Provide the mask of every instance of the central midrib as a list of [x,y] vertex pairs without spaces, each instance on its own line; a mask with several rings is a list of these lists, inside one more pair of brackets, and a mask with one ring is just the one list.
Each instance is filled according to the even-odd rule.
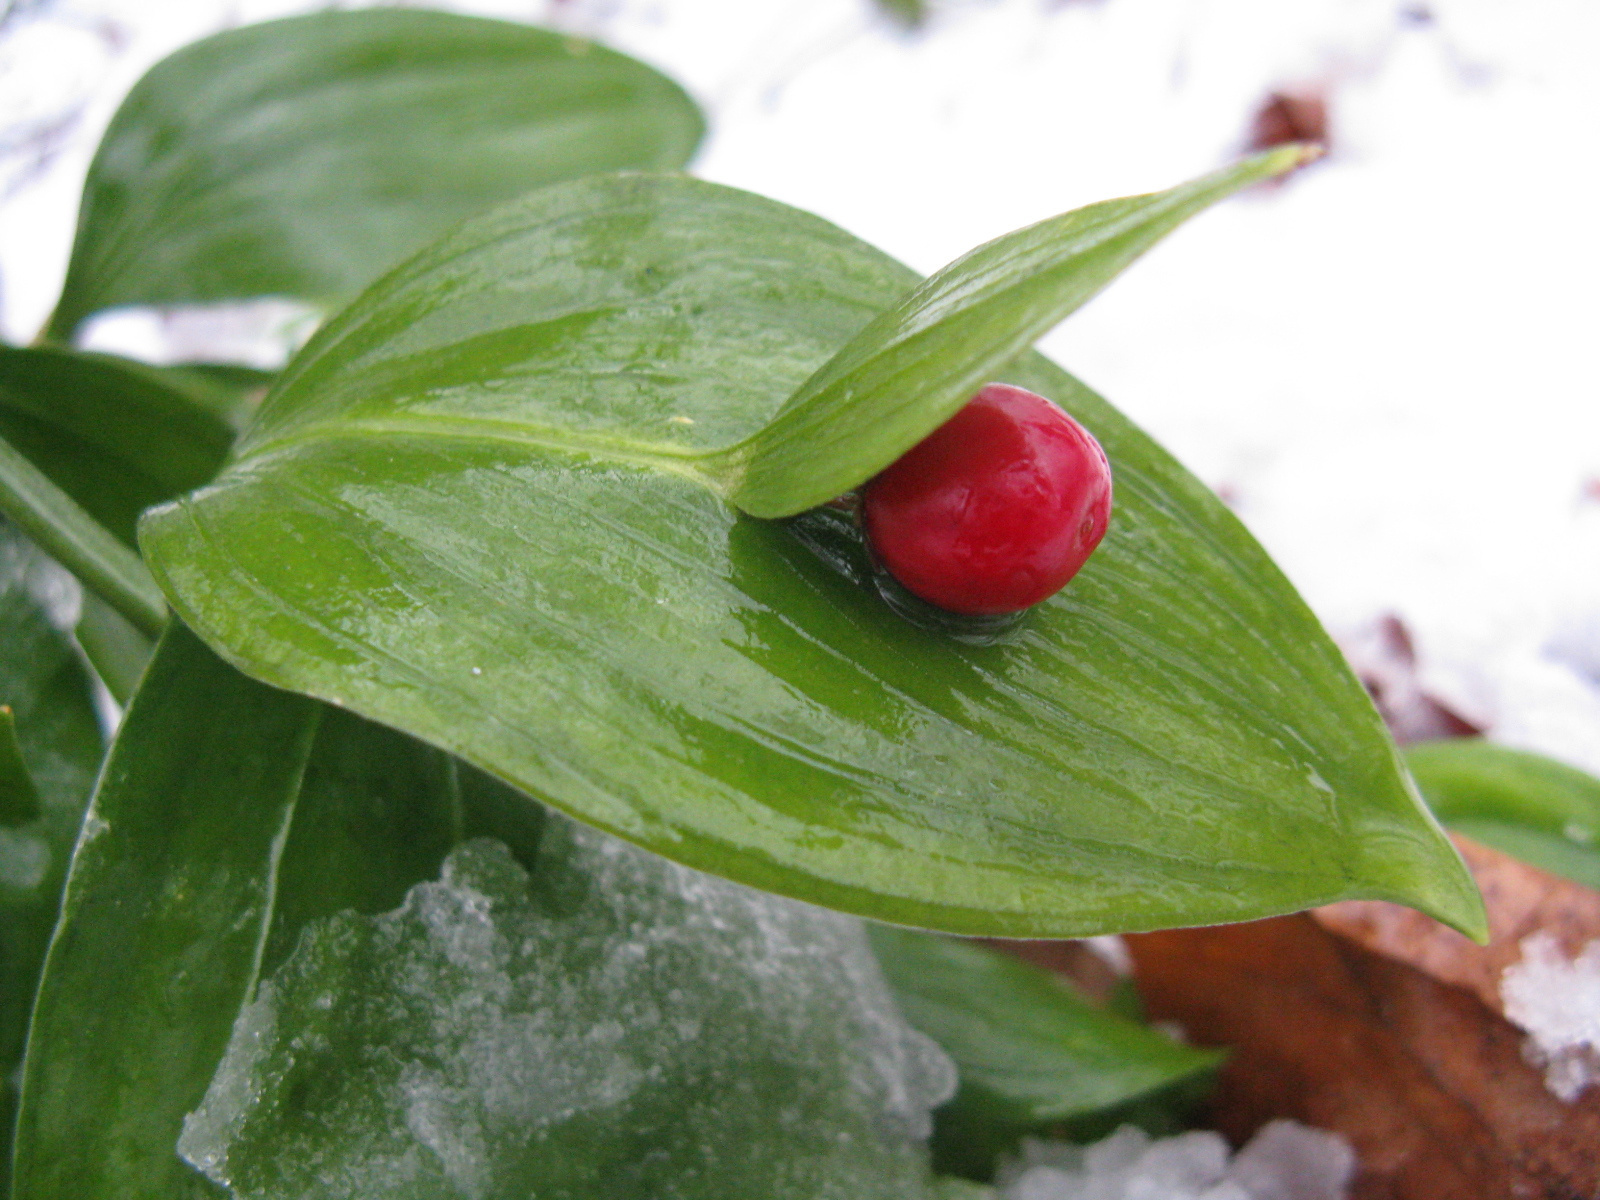
[[723,497],[732,488],[735,446],[701,449],[630,439],[611,434],[489,418],[412,414],[408,415],[315,422],[247,446],[235,462],[246,464],[304,445],[337,440],[377,440],[390,437],[410,437],[532,447],[664,471],[694,481]]

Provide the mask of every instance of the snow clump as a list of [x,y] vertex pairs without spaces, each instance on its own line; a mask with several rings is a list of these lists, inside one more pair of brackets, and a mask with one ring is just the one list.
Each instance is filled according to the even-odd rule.
[[1530,1034],[1523,1047],[1524,1058],[1535,1067],[1544,1068],[1547,1089],[1563,1101],[1573,1103],[1588,1086],[1600,1081],[1600,940],[1590,941],[1575,958],[1567,958],[1553,935],[1543,932],[1530,935],[1522,943],[1522,958],[1503,972],[1500,989],[1506,1017]]
[[1028,1140],[1023,1143],[1021,1158],[1002,1169],[998,1183],[1002,1200],[1343,1200],[1355,1166],[1355,1154],[1343,1137],[1287,1120],[1273,1120],[1231,1159],[1225,1140],[1215,1132],[1195,1131],[1157,1140],[1134,1126],[1124,1126],[1100,1142],[1086,1146]]

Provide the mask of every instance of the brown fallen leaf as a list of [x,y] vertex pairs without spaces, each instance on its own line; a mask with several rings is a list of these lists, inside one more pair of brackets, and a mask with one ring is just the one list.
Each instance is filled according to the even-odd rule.
[[1484,948],[1413,909],[1377,901],[1347,901],[1314,910],[1313,917],[1326,928],[1366,948],[1415,966],[1439,981],[1469,988],[1496,1014],[1505,1015],[1499,987],[1504,970],[1521,959],[1523,942],[1534,933],[1548,934],[1572,957],[1589,942],[1600,938],[1600,892],[1543,871],[1459,835],[1451,835],[1484,895],[1491,931],[1491,943]]
[[1239,1143],[1271,1118],[1288,1117],[1347,1136],[1361,1159],[1352,1200],[1483,1200],[1501,1197],[1590,1200],[1600,1197],[1600,1087],[1592,1087],[1569,1104],[1549,1092],[1542,1072],[1523,1059],[1524,1033],[1505,1019],[1499,996],[1500,971],[1517,959],[1525,936],[1546,932],[1570,951],[1600,935],[1600,895],[1468,842],[1463,851],[1484,889],[1495,939],[1483,948],[1408,909],[1372,902],[1350,902],[1305,914],[1239,925],[1138,935],[1126,939],[1151,1016],[1178,1021],[1196,1044],[1232,1046],[1210,1111],[1214,1126]]

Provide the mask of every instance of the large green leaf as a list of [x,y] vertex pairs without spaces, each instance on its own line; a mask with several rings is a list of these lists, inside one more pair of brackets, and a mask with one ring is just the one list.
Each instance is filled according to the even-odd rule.
[[0,1191],[9,1187],[17,1072],[21,1064],[28,1019],[74,841],[103,750],[89,681],[67,637],[54,626],[35,598],[56,569],[9,528],[0,523],[0,704],[11,711],[16,746],[40,807],[34,819],[0,828],[0,1080]]
[[996,374],[1054,398],[1097,434],[1117,471],[1117,507],[1106,543],[1070,587],[985,646],[898,617],[864,576],[856,546],[819,556],[806,529],[742,516],[720,497],[728,448],[758,433],[818,368],[917,283],[907,270],[820,220],[757,197],[678,176],[611,176],[554,186],[472,222],[391,273],[322,330],[288,368],[215,484],[145,517],[140,541],[176,608],[225,657],[256,678],[338,703],[447,749],[576,816],[691,866],[848,911],[964,933],[1064,935],[1254,918],[1355,895],[1401,900],[1476,932],[1483,915],[1470,879],[1406,780],[1376,713],[1315,620],[1257,544],[1206,490],[1102,400],[1036,355]]
[[179,625],[167,631],[119,732],[75,857],[32,1028],[18,1137],[18,1196],[132,1200],[212,1191],[174,1153],[184,1115],[201,1102],[241,1007],[253,998],[258,977],[286,957],[305,923],[347,909],[377,913],[398,903],[412,884],[435,875],[447,849],[464,833],[488,832],[528,848],[535,838],[539,812],[494,797],[499,787],[396,732],[250,680],[223,663]]
[[380,9],[313,14],[232,30],[191,45],[153,67],[119,108],[90,167],[67,279],[49,333],[62,342],[94,311],[116,305],[186,303],[278,294],[320,301],[346,296],[459,220],[543,183],[620,168],[674,169],[688,161],[704,129],[700,113],[678,86],[642,64],[581,39],[508,23],[435,12]]
[[557,820],[546,834],[530,877],[496,841],[471,841],[450,855],[440,881],[416,886],[400,909],[372,919],[349,914],[314,923],[243,1015],[204,1102],[186,1123],[179,1151],[244,1200],[523,1200],[531,1196],[562,1200],[922,1200],[933,1194],[925,1147],[930,1111],[954,1085],[949,1061],[898,1016],[857,921],[701,875],[569,822]]
[[1541,868],[1600,890],[1600,779],[1543,755],[1474,740],[1461,739],[1418,744],[1406,750],[1407,763],[1433,812],[1451,828]]
[[112,534],[132,547],[137,516],[147,507],[199,486],[214,477],[233,440],[233,429],[208,403],[198,398],[199,384],[181,385],[180,378],[129,360],[46,347],[23,349],[0,346],[0,434]]

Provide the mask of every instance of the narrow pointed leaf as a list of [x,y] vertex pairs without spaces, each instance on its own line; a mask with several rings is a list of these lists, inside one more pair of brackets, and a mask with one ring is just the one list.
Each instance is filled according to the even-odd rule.
[[137,517],[145,508],[208,482],[222,464],[235,435],[226,420],[197,396],[203,385],[130,360],[48,347],[23,349],[0,347],[0,434],[109,531],[132,547]]
[[115,115],[90,168],[68,275],[49,333],[64,342],[90,313],[116,305],[193,303],[275,294],[322,301],[348,295],[456,222],[533,187],[586,173],[623,168],[673,169],[686,163],[704,130],[701,115],[681,89],[654,70],[585,40],[515,24],[437,12],[382,9],[312,14],[232,30],[190,45],[150,69]]
[[1059,402],[1097,434],[1117,471],[1118,507],[1107,540],[1074,584],[992,645],[973,645],[897,617],[872,587],[812,553],[796,529],[740,515],[720,497],[719,454],[763,428],[793,391],[917,281],[904,268],[821,221],[763,199],[682,177],[617,176],[547,188],[469,224],[384,278],[314,338],[285,372],[217,482],[144,518],[140,542],[182,617],[229,661],[261,680],[336,702],[444,748],[581,818],[689,865],[807,900],[908,924],[999,935],[1066,935],[1253,918],[1355,895],[1403,900],[1476,932],[1483,917],[1469,876],[1405,779],[1376,712],[1311,614],[1240,524],[1198,483],[1096,395],[1034,355],[1000,373]]
[[321,706],[306,699],[263,687],[229,669],[179,626],[169,629],[119,732],[80,838],[33,1021],[17,1138],[16,1193],[33,1198],[167,1197],[177,1193],[190,1173],[173,1151],[183,1113],[198,1102],[226,1042],[234,1014],[249,997],[273,900],[271,885]]
[[143,632],[154,636],[166,620],[166,608],[162,595],[139,556],[120,541],[13,446],[0,437],[0,511],[42,548]]
[[772,422],[729,454],[729,469],[738,474],[729,499],[746,512],[763,517],[786,517],[821,504],[868,480],[946,421],[1018,354],[1099,291],[1136,258],[1183,221],[1246,186],[1299,166],[1312,151],[1295,145],[1256,157],[1162,193],[1103,202],[1051,218],[978,247],[922,283],[848,342],[801,387]]
[[1522,860],[1600,890],[1600,779],[1544,755],[1474,740],[1459,739],[1414,745],[1406,751],[1406,761],[1432,811],[1449,827]]
[[67,639],[35,597],[52,590],[63,573],[9,527],[0,522],[0,704],[14,723],[14,745],[39,805],[36,818],[0,829],[0,1081],[0,1189],[9,1194],[18,1080],[31,1007],[56,916],[75,836],[102,756],[103,745],[88,677]]
[[936,1041],[955,1062],[961,1082],[956,1096],[935,1115],[934,1162],[939,1169],[978,1178],[990,1178],[999,1158],[1014,1152],[1019,1138],[1071,1123],[1073,1128],[1112,1127],[1142,1107],[1173,1106],[1168,1096],[1202,1091],[1224,1054],[1185,1046],[1138,1023],[1091,1004],[1057,976],[976,943],[878,925],[871,929],[871,942],[906,1019]]
[[457,837],[485,831],[528,846],[539,819],[500,803],[485,819],[477,800],[487,789],[442,754],[382,727],[250,680],[223,663],[179,625],[164,636],[119,732],[75,857],[33,1024],[19,1132],[18,1193],[34,1200],[142,1200],[213,1191],[175,1153],[184,1115],[201,1102],[242,1007],[253,999],[258,978],[288,955],[305,923],[344,910],[381,911],[398,903],[412,884],[431,877]]
[[1050,973],[980,945],[881,925],[872,930],[872,943],[906,1018],[941,1045],[956,1063],[964,1090],[1006,1110],[1013,1125],[1036,1126],[1117,1106],[1217,1067],[1221,1053],[1187,1047],[1127,1019],[1095,1007]]

